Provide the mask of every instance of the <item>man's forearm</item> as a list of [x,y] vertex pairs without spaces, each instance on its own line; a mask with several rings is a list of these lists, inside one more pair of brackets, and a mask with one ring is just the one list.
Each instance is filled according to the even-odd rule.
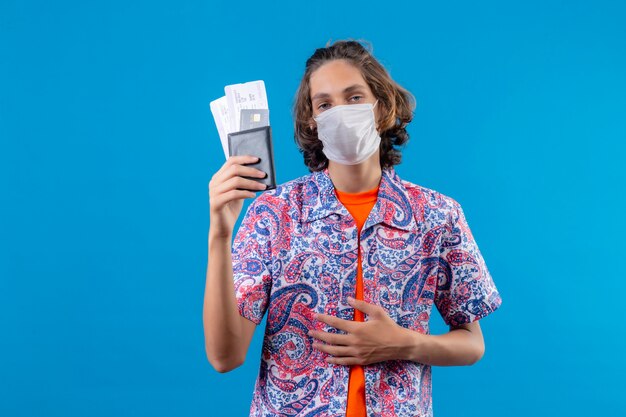
[[445,334],[439,335],[428,335],[405,329],[405,340],[400,359],[409,360],[425,364],[440,366],[451,366],[470,365],[480,360],[484,352],[484,346],[482,342],[482,337],[478,337],[469,330],[462,328],[456,328]]
[[209,233],[207,274],[203,310],[203,323],[205,334],[205,346],[209,360],[216,368],[225,368],[223,364],[242,361],[244,355],[240,352],[241,320],[238,310],[233,286],[231,248],[230,237],[215,237]]

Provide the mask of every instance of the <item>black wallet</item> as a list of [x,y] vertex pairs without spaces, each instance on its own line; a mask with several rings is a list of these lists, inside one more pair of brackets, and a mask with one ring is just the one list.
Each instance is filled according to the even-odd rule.
[[[274,160],[271,130],[271,126],[264,126],[228,134],[229,156],[250,155],[261,158],[258,162],[245,165],[267,172],[267,176],[264,178],[251,177],[243,176],[243,178],[251,179],[267,185],[267,189],[272,189],[276,188]],[[250,190],[256,192],[260,190]]]

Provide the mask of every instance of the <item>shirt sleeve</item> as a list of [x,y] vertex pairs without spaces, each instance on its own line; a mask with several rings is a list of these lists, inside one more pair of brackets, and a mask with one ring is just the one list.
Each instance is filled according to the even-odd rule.
[[246,212],[233,242],[231,254],[232,260],[234,288],[240,315],[252,321],[258,325],[262,320],[269,303],[272,281],[270,270],[271,262],[271,242],[270,229],[267,224],[267,218],[263,215],[267,208],[261,201],[259,197],[251,203]]
[[466,220],[464,213],[459,203],[452,199],[452,206],[442,235],[437,286],[435,297],[435,304],[446,324],[450,326],[456,326],[472,322],[480,319],[495,311],[501,305],[502,300]]

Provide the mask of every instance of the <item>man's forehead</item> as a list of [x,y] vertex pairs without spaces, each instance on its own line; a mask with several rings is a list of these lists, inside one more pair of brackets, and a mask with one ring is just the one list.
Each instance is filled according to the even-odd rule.
[[366,84],[359,70],[351,64],[343,63],[343,61],[333,61],[322,66],[312,73],[310,79],[311,90],[317,89],[332,88],[341,90],[354,84]]
[[314,100],[320,98],[328,97],[330,95],[335,92],[348,94],[357,91],[367,91],[367,88],[364,83],[355,83],[342,88],[341,84],[334,85],[326,88],[322,88],[318,91],[311,89],[311,99]]

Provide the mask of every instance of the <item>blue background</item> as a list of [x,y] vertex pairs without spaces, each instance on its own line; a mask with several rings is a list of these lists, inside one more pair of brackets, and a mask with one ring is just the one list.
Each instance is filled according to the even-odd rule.
[[[326,2],[90,1],[86,2],[1,0],[0,9],[0,416],[247,416],[259,361],[262,331],[258,328],[245,365],[227,374],[216,373],[205,358],[202,313],[207,255],[208,181],[225,160],[208,104],[223,94],[223,85],[264,79],[269,97],[279,183],[308,173],[294,143],[291,106],[307,58],[330,39],[361,38],[373,43],[374,53],[395,79],[414,94],[418,103],[399,173],[405,179],[454,197],[461,205],[504,301],[501,309],[481,321],[486,343],[486,356],[472,367],[434,367],[433,396],[435,416],[615,415],[626,410],[623,392],[626,349],[624,315],[625,267],[624,246],[626,105],[626,6],[620,1],[447,2],[437,5],[420,2]],[[447,331],[435,313],[433,333]]]

